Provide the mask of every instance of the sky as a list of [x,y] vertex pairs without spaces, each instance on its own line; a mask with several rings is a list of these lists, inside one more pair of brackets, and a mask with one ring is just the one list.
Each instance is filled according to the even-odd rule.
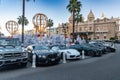
[[[29,23],[26,27],[25,25],[25,30],[32,29],[33,29],[34,25],[33,26],[32,20],[33,16],[38,13],[41,13],[45,14],[48,18],[48,19],[52,19],[54,23],[54,27],[58,27],[59,22],[60,23],[63,23],[68,22],[69,18],[71,15],[67,9],[66,10],[66,6],[69,4],[69,0],[35,0],[35,2],[32,0],[28,1],[30,2],[26,2],[25,15],[27,18],[29,22]],[[120,4],[119,6],[120,0],[78,0],[81,1],[82,6],[81,8],[81,12],[80,12],[84,17],[86,21],[87,17],[87,16],[90,11],[91,10],[92,10],[95,16],[95,18],[100,18],[103,12],[107,18],[111,18],[111,16],[115,17],[117,17],[115,18],[120,17]],[[1,0],[0,5],[0,22],[1,32],[5,34],[6,35],[11,35],[7,32],[6,28],[5,23],[10,20],[13,20],[17,22],[17,18],[22,15],[22,0]],[[19,26],[19,29],[21,29],[21,26]]]

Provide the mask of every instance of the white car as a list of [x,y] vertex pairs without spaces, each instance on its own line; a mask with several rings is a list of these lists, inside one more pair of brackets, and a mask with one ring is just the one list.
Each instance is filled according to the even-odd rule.
[[61,55],[61,59],[63,57],[63,53],[65,53],[66,57],[66,59],[80,59],[80,52],[75,49],[67,49],[63,48],[62,50],[59,46],[53,46],[51,49],[55,51],[58,51]]

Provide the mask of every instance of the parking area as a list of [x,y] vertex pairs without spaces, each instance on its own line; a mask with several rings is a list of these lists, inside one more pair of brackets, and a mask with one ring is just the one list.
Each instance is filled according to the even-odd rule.
[[[76,45],[74,45],[74,47],[71,47],[70,49],[62,49],[58,51],[58,50],[56,52],[51,52],[52,54],[49,55],[50,56],[50,58],[48,58],[46,57],[47,55],[46,54],[45,55],[43,54],[43,55],[41,55],[39,54],[40,53],[42,52],[43,53],[43,51],[45,51],[45,53],[46,53],[46,51],[44,50],[41,51],[40,50],[39,51],[37,50],[37,51],[34,51],[34,53],[36,53],[36,55],[38,54],[38,56],[37,55],[35,60],[33,60],[33,55],[31,56],[32,59],[30,62],[29,61],[27,62],[27,66],[20,66],[21,64],[8,65],[3,67],[3,69],[1,69],[1,71],[7,71],[10,70],[11,71],[11,70],[17,70],[17,69],[36,68],[36,67],[43,67],[43,65],[42,66],[41,65],[36,65],[37,63],[36,61],[40,61],[42,59],[43,60],[43,58],[46,59],[46,64],[48,59],[50,59],[51,62],[53,62],[51,60],[53,60],[54,58],[55,64],[53,64],[49,66],[53,66],[57,64],[65,64],[65,63],[71,63],[71,62],[81,62],[81,61],[87,60],[89,62],[89,60],[93,58],[95,59],[95,58],[99,58],[99,59],[105,56],[105,55],[115,54],[116,52],[118,47],[120,46],[119,44],[114,44],[114,48],[113,49],[115,49],[115,51],[112,52],[112,51],[109,51],[104,54],[101,55],[99,52],[100,51],[102,50],[102,48],[105,48],[100,46],[100,47],[97,46],[96,44],[97,48],[99,48],[99,49],[96,49],[96,48],[91,48],[89,47],[88,43],[87,45],[86,44],[82,45],[82,52],[81,52],[81,45],[80,46],[78,44],[76,48]],[[80,54],[79,58],[73,58],[73,56],[76,56],[76,54],[74,54],[74,51],[76,51],[76,52],[80,52],[80,53],[78,53],[78,55]],[[91,55],[89,55],[90,54],[89,52],[92,50],[93,51],[94,55],[91,56]],[[37,49],[40,49],[42,46],[37,46]],[[60,62],[59,59],[57,58],[57,56],[59,57],[63,57],[60,59]],[[57,55],[55,54],[53,55],[53,53],[56,53],[57,52],[57,53],[60,53],[60,54],[58,54]],[[40,60],[37,60],[37,57],[41,58]],[[6,57],[12,56],[7,54]],[[19,57],[19,55],[21,55],[21,54],[18,54],[16,56]],[[55,59],[56,58],[59,60],[56,62],[55,60],[57,59]],[[65,53],[65,55],[62,54],[61,56],[61,53]],[[46,47],[43,47],[43,48],[48,49]],[[89,53],[89,54],[86,55],[87,52]],[[100,56],[96,56],[100,54]],[[35,44],[33,47],[36,46]],[[86,45],[84,48],[83,46]],[[36,48],[34,48],[35,50]],[[74,50],[75,48],[76,50]],[[78,51],[76,51],[78,49]],[[23,56],[25,56],[24,54]],[[52,59],[50,59],[51,57]],[[47,65],[48,67],[49,65]],[[68,58],[67,55],[68,55]],[[39,47],[41,47],[39,48]],[[28,49],[29,50],[29,48]],[[88,48],[90,48],[88,49]],[[85,52],[85,51],[87,51]],[[28,57],[30,57],[28,56]],[[69,56],[71,56],[69,57]],[[73,46],[73,45],[72,45]],[[94,46],[93,46],[94,47]],[[84,52],[83,51],[84,51]],[[48,53],[48,52],[47,52]],[[49,52],[50,53],[50,52]],[[73,52],[73,53],[72,53]],[[56,57],[55,56],[56,56]],[[72,58],[71,57],[72,57]],[[45,66],[46,66],[46,65]]]
[[66,64],[65,62],[64,64],[62,59],[59,64],[46,66],[36,66],[36,68],[33,68],[31,63],[28,62],[26,67],[22,67],[24,68],[15,65],[5,66],[7,67],[3,69],[5,70],[0,71],[0,80],[4,80],[8,79],[9,80],[9,78],[19,77],[20,76],[28,74],[32,74],[37,73],[48,70],[49,69],[58,67],[59,68],[66,65],[78,65],[76,64],[80,65],[78,64],[84,65],[82,64],[87,64],[102,60],[106,60],[111,57],[114,56],[119,53],[119,50],[118,49],[120,46],[119,44],[114,45],[116,46],[116,52],[113,52],[105,54],[100,57],[95,57],[87,56],[86,55],[84,59],[72,60],[66,60]]

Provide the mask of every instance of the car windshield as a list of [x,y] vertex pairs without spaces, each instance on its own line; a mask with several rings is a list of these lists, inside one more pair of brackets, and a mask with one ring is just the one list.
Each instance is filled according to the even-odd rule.
[[88,48],[92,47],[88,44],[82,44],[80,45],[86,48]]
[[13,39],[5,38],[7,39],[3,38],[5,39],[0,39],[0,46],[8,46],[6,45],[11,46],[16,46],[20,45],[20,41],[17,39]]
[[64,45],[54,45],[52,46],[60,49],[64,49],[68,48]]
[[50,50],[50,48],[46,46],[42,46],[36,45],[38,46],[33,46],[33,49],[36,50]]
[[59,46],[60,49],[66,49],[66,46],[64,45]]

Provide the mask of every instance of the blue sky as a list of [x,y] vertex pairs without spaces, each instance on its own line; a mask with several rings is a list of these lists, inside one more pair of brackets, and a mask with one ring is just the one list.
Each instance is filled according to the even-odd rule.
[[[29,21],[30,22],[28,26],[25,26],[25,29],[32,29],[34,27],[32,21],[33,16],[37,13],[42,13],[46,14],[48,18],[52,19],[54,23],[54,27],[57,27],[59,23],[69,22],[68,21],[69,16],[70,18],[70,14],[66,8],[67,4],[68,6],[69,0],[35,0],[35,2],[32,0],[28,1],[30,2],[26,2],[26,11],[25,15]],[[82,13],[86,20],[88,14],[90,10],[92,10],[95,16],[95,18],[100,18],[102,13],[104,13],[106,17],[111,18],[111,16],[115,17],[119,17],[120,15],[120,4],[119,6],[120,0],[80,0],[82,4],[81,15]],[[2,31],[3,32],[7,35],[9,35],[6,30],[5,27],[5,23],[9,20],[13,20],[17,21],[18,15],[19,17],[22,13],[22,0],[1,0],[0,7],[0,24]],[[21,27],[20,25],[19,27]]]

